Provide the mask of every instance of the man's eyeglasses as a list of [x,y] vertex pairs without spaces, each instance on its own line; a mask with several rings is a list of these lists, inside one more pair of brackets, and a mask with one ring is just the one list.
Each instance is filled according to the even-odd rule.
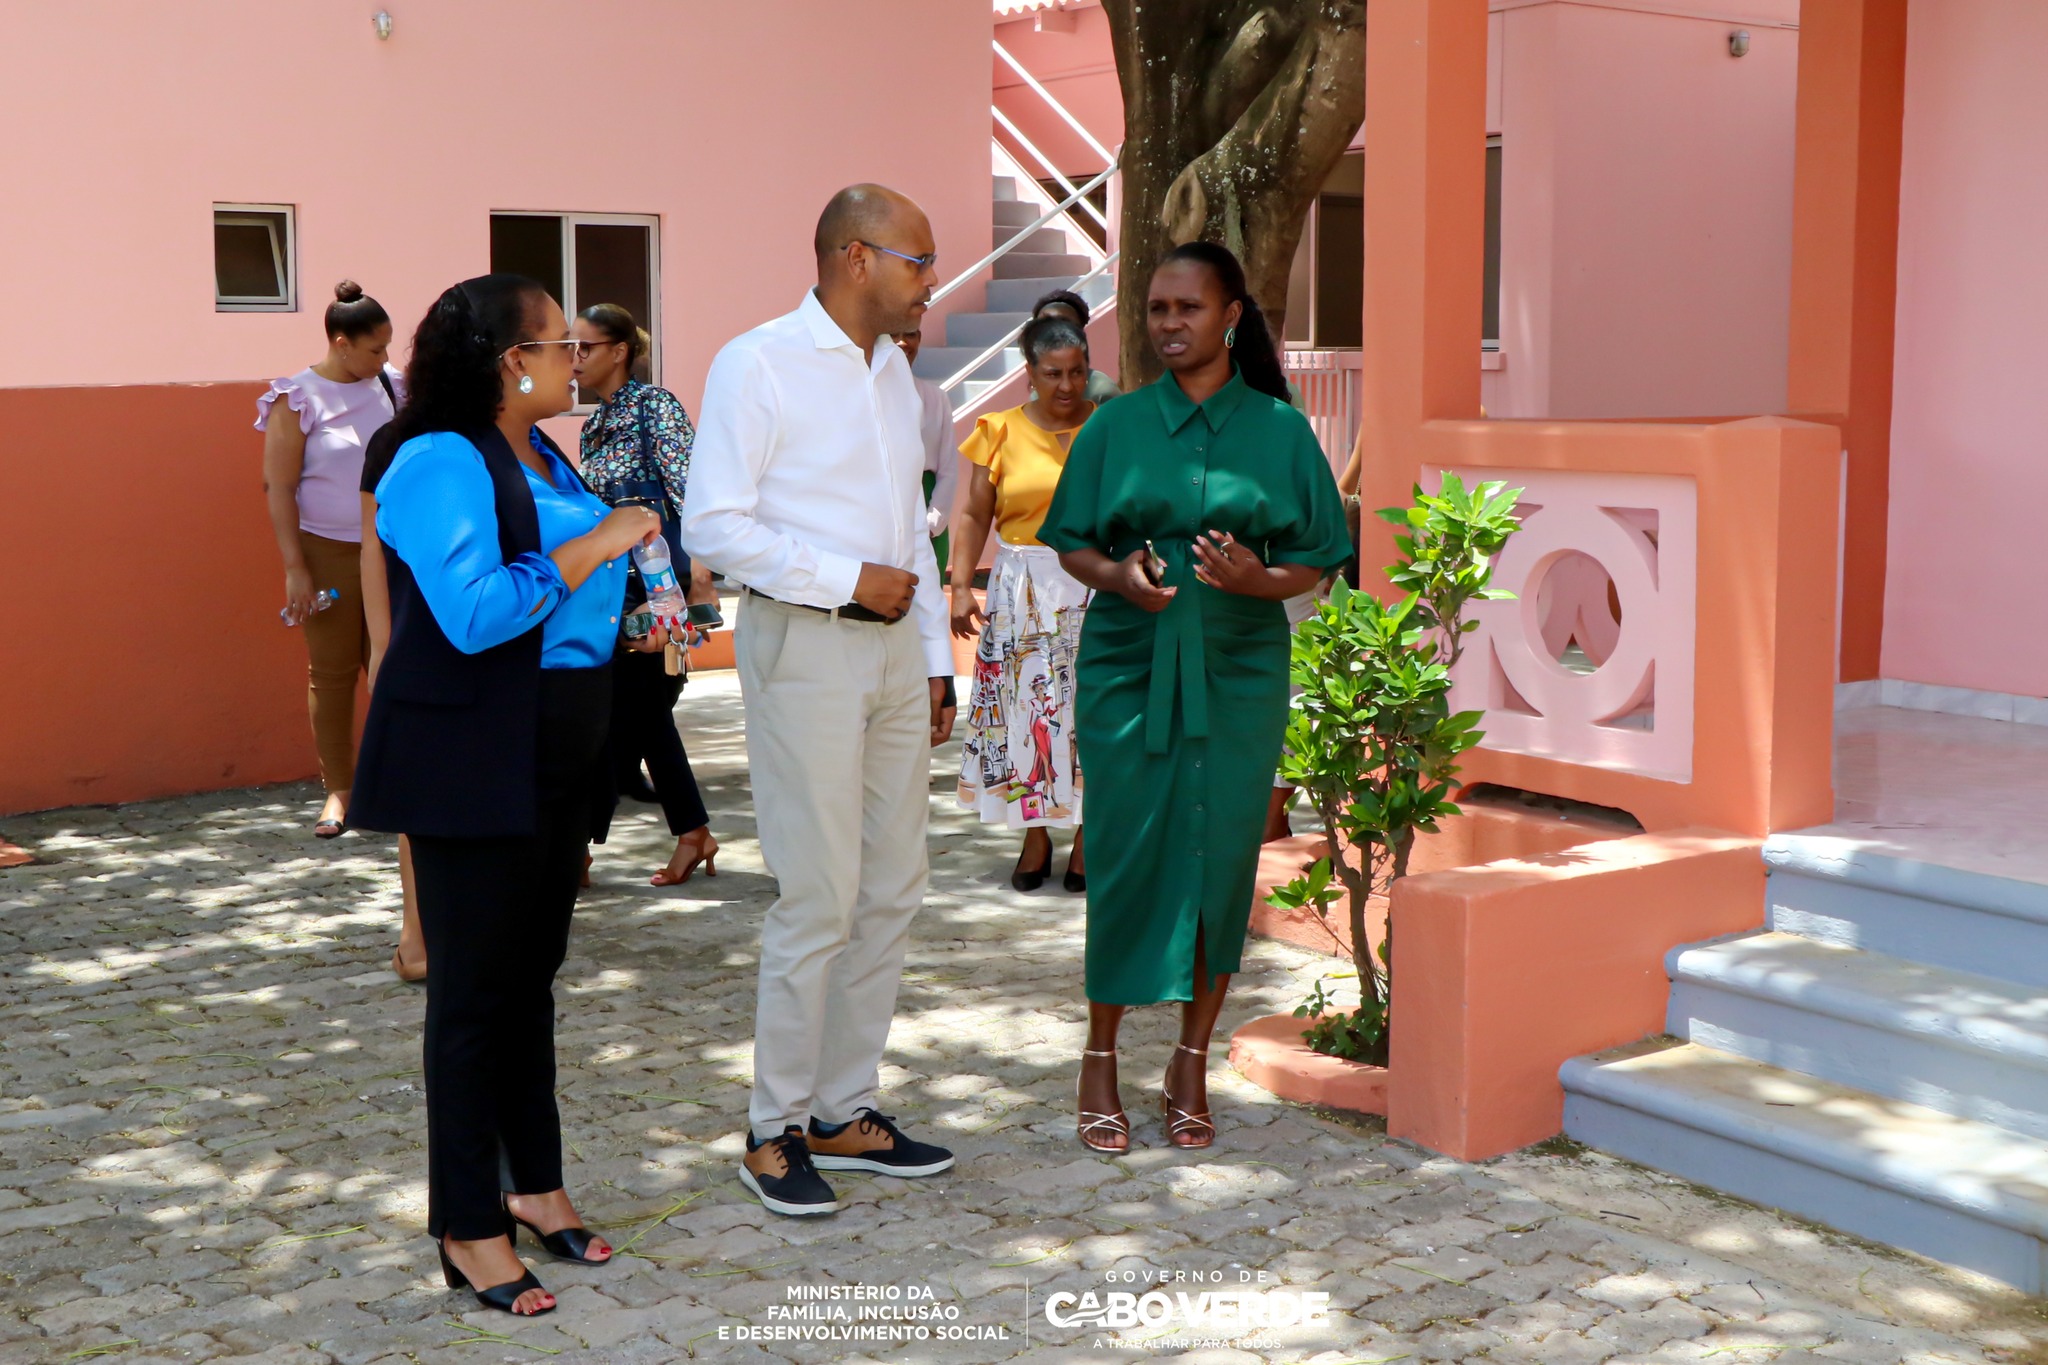
[[936,252],[919,255],[913,255],[860,239],[856,239],[848,244],[847,250],[854,244],[866,246],[871,250],[911,262],[918,267],[920,271],[935,267],[937,256]]

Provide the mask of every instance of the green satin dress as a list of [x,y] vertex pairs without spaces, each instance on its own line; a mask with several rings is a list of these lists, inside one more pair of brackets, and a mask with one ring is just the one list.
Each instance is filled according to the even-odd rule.
[[1331,469],[1306,419],[1292,408],[1246,386],[1240,374],[1198,407],[1169,375],[1098,410],[1075,438],[1039,539],[1062,553],[1093,547],[1121,560],[1149,539],[1168,564],[1166,584],[1180,590],[1165,612],[1147,613],[1116,594],[1096,594],[1086,616],[1077,663],[1076,738],[1087,787],[1088,897],[1085,993],[1095,1003],[1130,1005],[1191,999],[1198,928],[1212,974],[1238,971],[1252,901],[1259,848],[1288,711],[1290,635],[1284,605],[1209,588],[1194,577],[1193,539],[1211,528],[1229,533],[1270,563],[1299,563],[1334,572],[1353,552]]

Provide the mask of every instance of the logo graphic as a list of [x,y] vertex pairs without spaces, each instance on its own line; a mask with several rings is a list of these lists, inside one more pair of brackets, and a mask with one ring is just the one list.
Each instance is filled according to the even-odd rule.
[[1216,1289],[1083,1292],[1060,1291],[1049,1296],[1045,1309],[1046,1322],[1055,1327],[1186,1329],[1207,1334],[1250,1333],[1320,1321],[1328,1317],[1330,1296],[1328,1292],[1263,1289]]

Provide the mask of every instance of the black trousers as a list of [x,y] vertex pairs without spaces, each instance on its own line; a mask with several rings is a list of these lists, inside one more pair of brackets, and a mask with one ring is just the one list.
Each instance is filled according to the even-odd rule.
[[611,691],[608,668],[542,671],[537,772],[538,822],[531,836],[468,839],[412,836],[420,915],[429,960],[424,1049],[429,1159],[429,1232],[438,1239],[483,1240],[506,1231],[499,1193],[539,1194],[564,1187],[555,1088],[553,979],[563,960],[598,788],[609,779],[604,752]]
[[683,678],[667,674],[660,655],[621,650],[612,664],[611,754],[616,781],[622,789],[630,784],[643,759],[672,835],[680,836],[707,825],[708,814],[672,713],[681,692]]

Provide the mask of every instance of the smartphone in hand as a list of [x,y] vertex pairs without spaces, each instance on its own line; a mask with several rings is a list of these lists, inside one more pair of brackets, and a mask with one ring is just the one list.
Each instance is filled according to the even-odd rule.
[[1141,566],[1146,576],[1155,587],[1163,586],[1166,574],[1166,565],[1164,559],[1157,551],[1152,541],[1148,538],[1144,543],[1144,557],[1141,561]]
[[689,605],[687,612],[687,621],[701,631],[708,631],[722,627],[725,623],[719,605],[715,603],[698,603]]

